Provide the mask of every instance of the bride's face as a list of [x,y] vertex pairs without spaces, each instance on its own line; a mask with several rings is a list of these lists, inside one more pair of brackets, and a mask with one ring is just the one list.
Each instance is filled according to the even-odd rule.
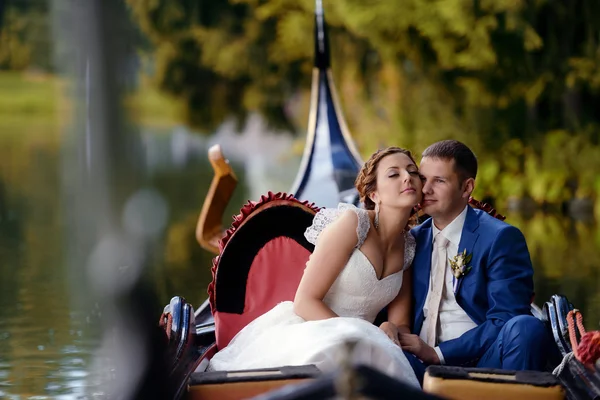
[[371,197],[376,204],[379,203],[382,207],[405,208],[411,208],[420,202],[422,194],[422,183],[418,169],[414,162],[407,155],[400,153],[393,153],[381,159],[377,168],[377,180],[376,189]]

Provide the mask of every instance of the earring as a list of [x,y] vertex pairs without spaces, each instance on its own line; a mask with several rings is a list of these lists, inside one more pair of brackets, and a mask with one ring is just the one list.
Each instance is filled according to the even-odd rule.
[[374,223],[375,229],[378,229],[379,225],[379,203],[376,203],[375,208],[375,214]]
[[415,220],[417,225],[420,224],[420,221],[418,213],[419,213],[420,208],[420,204],[418,204],[413,208],[414,212]]

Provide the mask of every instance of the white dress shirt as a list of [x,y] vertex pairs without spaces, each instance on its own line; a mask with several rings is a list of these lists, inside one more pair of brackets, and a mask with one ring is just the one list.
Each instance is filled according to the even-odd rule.
[[[453,288],[453,276],[451,267],[449,261],[446,260],[445,284],[439,309],[437,328],[437,342],[441,343],[445,341],[457,338],[469,330],[477,326],[456,301]],[[444,229],[440,231],[432,221],[432,241],[439,232],[449,241],[447,251],[447,255],[450,259],[456,256],[459,250],[458,248],[461,238],[463,228],[467,213],[468,204],[463,211],[448,225]],[[430,288],[425,303],[423,311],[425,316],[427,316],[427,306],[431,292],[433,274],[430,272]],[[427,327],[425,322],[419,335],[425,342],[427,335]],[[443,355],[438,346],[434,347],[442,365],[445,363]],[[437,265],[437,252],[433,250],[431,263],[432,267]]]

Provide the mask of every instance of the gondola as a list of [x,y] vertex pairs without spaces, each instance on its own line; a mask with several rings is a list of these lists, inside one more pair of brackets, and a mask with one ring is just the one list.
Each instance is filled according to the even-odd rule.
[[[325,375],[311,365],[244,371],[205,372],[210,358],[221,349],[248,323],[281,301],[292,300],[306,262],[313,249],[303,236],[314,215],[322,207],[331,207],[342,201],[358,204],[358,197],[353,184],[362,162],[344,121],[331,74],[327,33],[321,1],[317,0],[315,16],[315,56],[312,83],[308,133],[301,166],[289,193],[268,193],[244,205],[228,229],[221,225],[223,214],[237,183],[234,172],[218,145],[209,148],[208,156],[215,174],[201,211],[195,236],[201,246],[216,255],[212,264],[212,281],[208,287],[208,299],[196,309],[182,297],[176,295],[162,312],[159,323],[167,337],[168,383],[170,399],[233,399],[244,398],[287,399],[365,396],[375,398],[471,399],[482,398],[496,399],[525,396],[539,399],[594,398],[595,385],[600,386],[597,372],[585,366],[575,357],[570,357],[581,335],[573,334],[573,314],[577,312],[564,296],[554,295],[542,308],[532,305],[532,313],[545,322],[552,333],[561,356],[565,357],[560,373],[495,371],[453,367],[428,367],[423,391],[417,391],[366,367],[342,365],[338,374]],[[471,206],[482,209],[497,218],[505,219],[489,205],[470,199]],[[556,359],[549,372],[562,360]]]

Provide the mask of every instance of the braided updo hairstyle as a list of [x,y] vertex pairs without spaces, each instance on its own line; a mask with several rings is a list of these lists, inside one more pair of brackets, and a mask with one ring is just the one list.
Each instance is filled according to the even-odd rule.
[[375,209],[375,204],[369,196],[372,193],[376,190],[377,176],[377,169],[380,162],[386,156],[397,153],[401,153],[407,155],[416,166],[416,163],[410,151],[408,150],[397,147],[386,147],[388,148],[378,150],[365,162],[355,181],[355,186],[366,209],[371,210]]

